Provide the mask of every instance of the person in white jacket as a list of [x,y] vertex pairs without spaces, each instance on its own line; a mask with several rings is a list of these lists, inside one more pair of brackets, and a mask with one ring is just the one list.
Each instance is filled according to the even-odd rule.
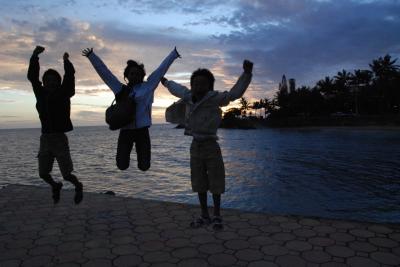
[[136,103],[136,119],[127,125],[121,128],[119,135],[117,148],[116,163],[117,167],[121,170],[125,170],[129,167],[130,161],[130,156],[134,142],[136,148],[138,168],[143,171],[150,169],[151,153],[151,147],[149,133],[148,129],[151,125],[151,113],[154,96],[154,92],[160,81],[176,58],[181,57],[175,48],[162,62],[159,67],[148,76],[147,81],[144,81],[146,73],[143,64],[140,64],[133,60],[128,60],[127,65],[124,71],[124,77],[128,82],[126,85],[118,80],[97,55],[93,52],[93,48],[87,48],[82,51],[82,55],[87,57],[101,78],[109,87],[113,91],[117,99],[120,94],[126,93]]
[[[175,82],[162,78],[162,84],[167,87],[171,94],[181,99],[186,105],[186,109],[178,108],[167,109],[166,114],[167,122],[170,118],[174,118],[169,122],[185,121],[185,134],[193,136],[193,140],[190,149],[191,184],[193,192],[197,192],[201,208],[201,216],[193,221],[189,226],[196,228],[213,223],[214,230],[219,230],[223,228],[222,219],[220,211],[221,194],[225,192],[225,172],[224,165],[220,148],[217,142],[218,137],[216,133],[222,118],[222,112],[220,108],[241,97],[251,82],[253,63],[244,59],[243,66],[243,73],[230,91],[220,92],[214,91],[214,84],[215,80],[213,75],[208,69],[199,69],[193,72],[190,80],[191,90]],[[211,220],[207,206],[207,190],[212,193],[214,204],[214,216]],[[170,112],[177,112],[181,114],[167,114]],[[181,117],[186,117],[183,119],[178,119]]]

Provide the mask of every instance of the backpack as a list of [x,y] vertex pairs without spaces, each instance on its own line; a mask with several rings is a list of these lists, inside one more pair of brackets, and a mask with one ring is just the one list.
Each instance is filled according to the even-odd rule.
[[105,120],[108,125],[110,130],[116,130],[121,128],[125,126],[130,123],[135,122],[136,114],[136,103],[129,97],[130,89],[128,86],[124,85],[123,84],[121,92],[118,93],[113,101],[110,106],[106,109],[105,116]]

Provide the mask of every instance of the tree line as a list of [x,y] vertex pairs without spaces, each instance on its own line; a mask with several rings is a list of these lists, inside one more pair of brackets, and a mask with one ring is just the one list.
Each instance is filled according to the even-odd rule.
[[241,98],[239,108],[231,108],[224,114],[224,118],[252,117],[269,118],[274,118],[294,116],[319,116],[342,115],[375,115],[400,114],[400,66],[396,64],[397,59],[392,59],[391,55],[386,55],[373,60],[369,65],[369,69],[358,69],[351,72],[344,70],[340,71],[333,77],[328,76],[318,81],[313,87],[307,86],[302,86],[289,91],[282,88],[271,98],[264,98],[251,103],[246,98]]

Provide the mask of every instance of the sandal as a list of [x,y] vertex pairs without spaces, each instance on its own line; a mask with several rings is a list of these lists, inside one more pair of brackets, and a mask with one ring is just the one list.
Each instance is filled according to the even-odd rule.
[[199,228],[203,226],[209,225],[211,223],[211,219],[208,217],[201,217],[203,216],[199,217],[190,223],[190,227],[195,229]]
[[213,225],[213,230],[218,231],[223,230],[222,217],[220,216],[214,216],[211,222]]

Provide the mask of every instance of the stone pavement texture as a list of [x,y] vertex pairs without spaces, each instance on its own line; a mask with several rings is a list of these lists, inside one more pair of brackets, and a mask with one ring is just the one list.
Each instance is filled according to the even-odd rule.
[[218,232],[213,231],[211,227],[191,230],[188,226],[193,217],[198,214],[198,207],[192,205],[128,198],[86,192],[84,200],[78,207],[73,204],[73,191],[63,190],[60,203],[56,205],[52,204],[49,188],[15,185],[10,185],[0,190],[0,266],[64,266],[93,266],[97,267],[108,266],[247,266],[255,267],[284,266],[400,266],[400,225],[377,224],[296,216],[280,216],[245,212],[234,210],[223,210],[225,229]]

